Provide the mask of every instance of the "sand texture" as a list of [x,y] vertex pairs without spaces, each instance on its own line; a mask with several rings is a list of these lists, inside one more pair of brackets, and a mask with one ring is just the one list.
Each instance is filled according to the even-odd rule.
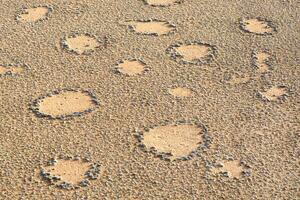
[[20,66],[13,65],[5,66],[0,65],[0,76],[3,75],[17,75],[23,73],[25,69],[24,67]]
[[87,34],[78,34],[80,35],[75,35],[66,37],[63,41],[63,47],[65,47],[68,51],[73,52],[79,54],[87,54],[92,52],[97,48],[101,45],[100,44],[97,40],[97,39]]
[[32,0],[28,1],[2,0],[0,6],[0,200],[80,200],[84,199],[125,200],[298,200],[300,184],[299,170],[300,134],[300,43],[299,2],[295,0],[78,0]]
[[226,175],[231,178],[240,178],[242,176],[245,169],[245,168],[241,163],[239,160],[233,160],[231,161],[224,161],[220,162],[218,167],[213,168],[212,171],[215,174],[220,173],[224,173]]
[[169,154],[172,160],[186,156],[188,156],[192,151],[196,150],[203,141],[201,134],[204,132],[199,127],[191,125],[167,125],[165,126],[160,126],[150,130],[142,135],[144,136],[143,140],[144,145],[149,149],[153,148],[162,153]]
[[25,23],[36,22],[40,20],[45,19],[50,12],[50,8],[46,7],[41,7],[37,6],[39,7],[26,8],[17,16],[17,20],[18,20]]
[[85,113],[90,112],[95,109],[99,102],[90,93],[86,91],[68,90],[63,90],[61,91],[56,91],[43,97],[41,97],[34,102],[32,106],[34,111],[39,115],[44,116],[48,116],[51,118],[62,118],[74,115],[84,114]]
[[133,31],[139,34],[148,35],[154,35],[156,36],[167,35],[169,34],[175,30],[175,26],[167,22],[155,20],[148,20],[144,21],[131,21],[126,23]]
[[188,88],[181,87],[178,87],[174,88],[168,89],[168,92],[175,97],[190,97],[194,95],[194,92]]
[[45,167],[45,171],[53,175],[60,176],[63,181],[68,182],[73,184],[77,184],[81,182],[84,178],[84,174],[89,170],[89,163],[83,163],[78,161],[60,160],[53,166],[49,166]]
[[131,59],[127,60],[124,60],[119,63],[116,67],[117,71],[122,74],[124,75],[131,76],[135,76],[143,74],[146,70],[146,64],[139,60],[135,59]]
[[179,0],[142,0],[147,4],[153,6],[158,6],[162,7],[169,6],[181,3],[183,1]]
[[275,32],[275,28],[271,26],[270,22],[266,20],[257,18],[253,18],[255,19],[249,19],[242,21],[242,28],[246,31],[250,33],[258,34],[260,35],[269,34],[273,34],[271,33]]

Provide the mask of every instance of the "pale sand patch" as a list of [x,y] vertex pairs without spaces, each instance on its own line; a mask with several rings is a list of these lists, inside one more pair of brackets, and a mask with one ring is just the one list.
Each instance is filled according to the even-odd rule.
[[66,37],[63,43],[69,50],[75,52],[79,54],[83,54],[88,53],[93,51],[97,48],[101,46],[100,45],[99,41],[95,38],[91,36],[84,34],[80,35],[77,35],[73,37]]
[[68,116],[73,115],[76,113],[82,113],[95,108],[96,106],[95,100],[93,98],[89,93],[81,91],[63,91],[61,92],[53,95],[49,97],[44,98],[39,101],[38,102],[36,106],[38,110],[38,112],[43,114],[46,115],[56,118],[63,116]]
[[238,75],[233,76],[228,82],[229,84],[234,85],[239,84],[243,84],[248,83],[251,79],[250,75],[246,74],[242,76]]
[[143,137],[143,141],[144,145],[148,148],[154,147],[158,151],[164,153],[171,153],[171,160],[187,156],[194,150],[196,150],[203,141],[202,135],[204,131],[199,127],[195,125],[167,125],[165,126],[159,126],[149,130],[149,131],[144,133]]
[[18,66],[1,66],[0,64],[0,75],[7,75],[5,74],[16,75],[22,73],[24,71],[24,67]]
[[253,19],[249,19],[242,22],[243,24],[242,26],[244,30],[245,30],[252,33],[259,34],[269,34],[275,31],[275,29],[274,28],[270,26],[269,22],[266,21],[261,19],[255,18]]
[[44,171],[50,173],[51,176],[57,176],[61,178],[60,182],[65,182],[70,183],[74,185],[77,185],[86,178],[85,173],[89,171],[91,167],[91,163],[82,161],[80,160],[66,160],[60,159],[59,161],[58,159],[54,166],[48,166],[44,167]]
[[243,172],[245,169],[245,167],[241,165],[241,164],[240,160],[234,160],[232,161],[222,161],[220,164],[223,166],[221,167],[217,167],[212,169],[212,173],[215,174],[219,174],[217,173],[223,172],[221,173],[227,172],[230,178],[239,178],[241,177]]
[[117,65],[117,68],[120,73],[130,76],[133,76],[142,74],[145,70],[145,63],[142,62],[138,60],[127,60],[123,61]]
[[191,62],[195,60],[200,60],[204,58],[210,54],[210,52],[211,48],[207,45],[195,44],[192,44],[188,45],[183,45],[179,47],[175,48],[175,49],[183,58],[183,60]]
[[183,87],[176,87],[178,88],[174,88],[168,89],[168,92],[172,95],[176,97],[190,97],[194,95],[194,93],[191,89]]
[[168,6],[176,4],[180,2],[181,1],[175,0],[145,0],[146,3],[153,6]]
[[260,64],[265,62],[269,59],[271,55],[269,53],[265,52],[260,52],[256,54],[258,64],[259,63]]
[[260,52],[256,54],[255,55],[256,59],[256,63],[255,64],[257,67],[257,71],[260,73],[264,73],[268,72],[270,67],[267,63],[269,60],[271,56],[269,53],[265,52]]
[[131,22],[126,23],[131,26],[134,31],[141,34],[150,35],[158,35],[158,36],[162,35],[166,35],[168,34],[175,29],[174,26],[170,25],[168,22],[158,21],[144,21],[146,22],[138,21],[135,21]]
[[217,48],[215,46],[197,41],[192,41],[194,42],[178,42],[169,46],[166,50],[166,53],[170,55],[172,60],[173,59],[180,64],[185,64],[202,65],[210,63],[214,58],[217,52]]
[[27,22],[35,22],[44,18],[46,18],[47,15],[50,11],[50,9],[46,7],[35,7],[37,8],[32,8],[24,9],[23,13],[18,16],[18,20],[20,21]]
[[288,89],[286,87],[280,86],[273,86],[265,92],[260,92],[260,93],[262,96],[263,97],[270,101],[274,101],[278,99],[283,96],[288,95]]

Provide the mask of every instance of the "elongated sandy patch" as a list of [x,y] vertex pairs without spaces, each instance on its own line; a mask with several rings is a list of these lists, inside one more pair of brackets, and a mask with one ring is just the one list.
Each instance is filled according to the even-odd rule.
[[243,173],[246,168],[241,164],[240,160],[234,160],[230,161],[224,161],[220,162],[220,167],[213,168],[212,171],[214,174],[223,173],[227,173],[230,178],[239,178],[241,177]]
[[175,97],[190,97],[194,96],[194,92],[190,89],[185,87],[179,87],[175,88],[172,88],[168,89],[168,92]]
[[96,49],[100,47],[100,42],[94,37],[90,35],[86,34],[82,34],[80,35],[75,35],[66,37],[63,41],[63,47],[67,49],[68,51],[73,52],[79,54],[89,54],[96,50]]
[[52,94],[42,97],[35,101],[33,105],[33,109],[38,115],[45,116],[52,118],[61,118],[73,116],[77,116],[93,111],[97,107],[98,103],[96,99],[91,93],[86,91],[66,90],[61,91],[52,93]]
[[189,61],[193,61],[197,59],[201,59],[209,55],[209,53],[210,47],[209,47],[205,45],[199,45],[194,44],[190,45],[184,45],[177,48],[176,49],[177,52],[181,55],[182,55],[184,60]]
[[256,34],[261,35],[265,35],[274,33],[276,31],[274,26],[272,26],[270,22],[266,20],[258,18],[253,18],[255,19],[250,19],[244,20],[242,21],[241,28],[245,31]]
[[72,184],[79,184],[85,177],[85,173],[88,171],[90,167],[90,163],[81,161],[69,160],[58,160],[56,164],[53,166],[48,166],[44,168],[45,171],[49,173],[53,176],[57,176],[61,177],[61,180]]
[[270,71],[270,65],[268,64],[270,60],[271,56],[271,54],[267,52],[259,52],[255,54],[255,65],[257,69],[258,72],[261,73],[265,73],[269,71]]
[[22,13],[16,17],[18,21],[27,22],[35,22],[40,20],[45,19],[50,12],[50,8],[46,7],[36,7],[34,8],[30,8],[24,9]]
[[148,20],[150,21],[137,21],[127,22],[127,23],[132,30],[137,33],[145,35],[155,35],[157,36],[166,35],[175,30],[175,26],[174,26],[167,22],[163,21],[159,21],[153,20],[155,21]]
[[117,70],[122,74],[129,76],[135,76],[143,74],[147,69],[146,68],[146,64],[139,60],[133,59],[131,60],[125,60],[120,62],[116,67]]
[[146,4],[153,6],[169,6],[181,3],[183,1],[179,0],[144,0]]
[[284,86],[273,86],[264,92],[260,92],[261,96],[269,101],[275,101],[279,99],[288,95],[288,88]]
[[0,65],[0,75],[17,75],[23,73],[25,69],[23,68],[25,67],[19,66],[6,66]]
[[246,83],[250,82],[251,78],[250,75],[246,74],[242,75],[235,75],[230,78],[227,82],[231,85],[245,84]]
[[197,42],[179,42],[170,46],[166,49],[166,53],[170,54],[171,58],[182,64],[190,64],[201,65],[210,63],[213,59],[215,54],[216,54],[216,47],[209,44],[204,43],[195,41]]
[[100,173],[100,165],[85,161],[81,159],[52,159],[47,166],[43,166],[40,174],[42,178],[62,189],[75,189],[81,187],[85,187],[89,185],[91,180],[97,179]]
[[159,126],[149,130],[149,131],[144,133],[142,143],[149,149],[153,148],[160,152],[170,155],[170,159],[173,160],[183,157],[188,156],[194,150],[196,150],[203,141],[202,133],[204,133],[202,128],[198,126],[194,125],[188,125],[182,124],[184,125],[171,125]]

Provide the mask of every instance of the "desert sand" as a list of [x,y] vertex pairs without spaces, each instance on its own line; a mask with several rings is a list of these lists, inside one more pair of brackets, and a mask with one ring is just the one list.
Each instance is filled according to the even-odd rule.
[[116,70],[120,73],[124,75],[130,76],[134,76],[143,74],[146,70],[146,64],[143,62],[139,60],[135,59],[129,59],[127,60],[123,60],[118,63],[116,67]]
[[154,35],[156,36],[167,35],[175,31],[175,26],[170,24],[170,23],[164,21],[152,20],[147,20],[145,21],[133,21],[125,22],[124,25],[126,25],[130,27],[133,31],[139,34],[148,35]]
[[0,199],[11,200],[20,199],[41,200],[71,199],[178,200],[256,199],[267,200],[295,200],[299,197],[300,179],[299,175],[300,129],[299,105],[300,81],[299,44],[300,26],[299,22],[300,4],[294,0],[276,0],[272,1],[250,0],[219,1],[215,0],[45,0],[20,1],[7,0],[1,2],[0,11],[0,172]]
[[1,66],[0,64],[0,75],[16,75],[20,74],[24,71],[24,67],[20,66],[13,65],[5,66]]

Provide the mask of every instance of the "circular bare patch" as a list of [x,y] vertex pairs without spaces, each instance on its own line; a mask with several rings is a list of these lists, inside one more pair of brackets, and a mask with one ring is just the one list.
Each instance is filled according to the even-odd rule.
[[64,48],[71,52],[78,54],[89,54],[96,50],[96,49],[100,47],[100,43],[95,37],[88,34],[81,34],[79,35],[72,35],[64,38],[62,42],[63,48]]
[[288,88],[284,86],[273,86],[267,90],[263,92],[261,92],[259,93],[263,99],[267,100],[268,101],[274,101],[286,98],[288,96],[289,92]]
[[51,159],[48,163],[48,165],[43,167],[40,174],[42,178],[46,180],[62,189],[75,189],[80,187],[84,187],[89,185],[91,180],[97,179],[100,173],[100,164],[94,164],[90,162],[77,158],[65,159]]
[[68,90],[64,90],[56,91],[52,93],[35,100],[32,106],[33,111],[39,116],[43,116],[55,119],[62,119],[68,117],[75,116],[79,116],[92,111],[99,105],[98,101],[94,95],[90,92],[86,91],[67,89]]
[[166,51],[167,53],[171,55],[171,58],[182,64],[189,64],[202,65],[211,62],[216,52],[216,47],[212,46],[212,45],[199,42],[189,42],[185,43],[178,43],[170,46]]
[[129,76],[134,76],[143,74],[144,72],[148,70],[145,63],[140,60],[136,59],[128,59],[130,60],[126,60],[118,62],[117,67],[116,65],[116,70],[120,73]]
[[179,160],[190,160],[194,156],[198,154],[200,150],[204,147],[209,146],[209,140],[207,139],[206,130],[204,126],[197,125],[191,124],[177,123],[179,124],[169,124],[155,127],[150,129],[146,129],[145,133],[139,133],[138,137],[140,144],[144,151],[149,151],[153,153],[157,156],[165,160],[172,160],[170,161]]
[[182,3],[184,1],[182,0],[144,0],[145,4],[153,6],[157,6],[164,7],[173,5]]
[[220,162],[219,162],[217,166],[216,166],[211,170],[213,174],[218,174],[220,173],[230,178],[241,178],[243,174],[247,172],[249,170],[247,166],[246,166],[239,160],[224,160]]
[[17,65],[0,65],[0,76],[3,75],[12,75],[12,76],[21,74],[22,73],[25,71],[25,66]]
[[250,19],[242,20],[241,22],[241,26],[239,27],[243,28],[241,29],[247,32],[256,34],[261,35],[268,35],[272,34],[276,31],[275,27],[270,21],[260,18],[252,18],[254,19]]
[[36,22],[42,20],[47,19],[47,18],[49,14],[52,10],[51,8],[44,6],[40,6],[42,7],[36,7],[23,9],[19,15],[17,16],[17,20],[23,22],[31,22],[29,23]]
[[262,73],[266,73],[270,71],[271,67],[271,63],[272,57],[270,53],[266,51],[261,51],[259,52],[255,52],[253,56],[254,60],[254,65],[257,71],[257,72]]
[[229,80],[225,81],[231,85],[234,85],[245,84],[251,81],[251,76],[247,74],[244,74],[240,75],[236,74],[236,75],[231,76]]
[[169,22],[156,20],[148,20],[144,21],[130,21],[125,23],[128,24],[130,28],[130,29],[139,34],[146,35],[152,35],[156,36],[167,35],[175,31],[175,25],[170,24]]
[[178,88],[174,88],[168,89],[169,94],[173,95],[175,97],[182,97],[180,98],[187,97],[191,97],[195,94],[194,93],[191,89],[183,87],[176,87]]

